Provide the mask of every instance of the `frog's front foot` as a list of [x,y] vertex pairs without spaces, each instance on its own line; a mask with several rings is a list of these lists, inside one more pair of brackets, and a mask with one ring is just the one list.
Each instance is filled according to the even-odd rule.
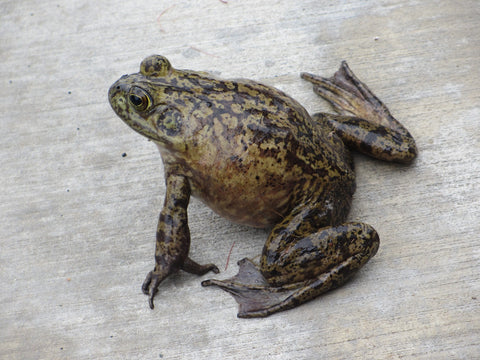
[[[154,303],[153,301],[155,296],[158,291],[158,288],[160,284],[169,274],[173,272],[173,269],[167,270],[157,270],[157,266],[156,268],[148,273],[142,285],[142,291],[144,294],[149,296],[149,305],[151,309],[154,309]],[[203,265],[199,264],[187,257],[184,261],[180,268],[182,270],[186,272],[198,275],[202,275],[210,271],[215,273],[219,273],[219,270],[217,266],[213,264],[207,264]]]
[[149,296],[149,307],[154,310],[154,304],[153,300],[158,290],[160,283],[164,280],[166,276],[165,275],[160,273],[156,273],[154,269],[148,273],[142,285],[142,291],[144,294]]

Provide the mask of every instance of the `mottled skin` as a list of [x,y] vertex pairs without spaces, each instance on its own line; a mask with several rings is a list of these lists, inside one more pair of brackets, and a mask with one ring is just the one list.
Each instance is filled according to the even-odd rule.
[[231,279],[203,281],[203,285],[216,285],[231,293],[240,304],[239,317],[257,317],[292,308],[342,284],[376,253],[380,242],[376,231],[369,225],[355,222],[345,223],[355,188],[355,177],[350,152],[346,146],[382,160],[408,162],[416,156],[415,142],[406,129],[392,117],[384,105],[351,72],[345,62],[333,78],[327,79],[304,73],[303,78],[313,83],[316,92],[330,101],[341,115],[317,114],[311,117],[299,103],[279,90],[248,80],[219,80],[206,73],[174,69],[165,57],[154,55],[143,60],[138,73],[121,77],[109,90],[109,100],[117,115],[135,130],[156,143],[164,161],[166,184],[165,202],[158,222],[154,270],[148,274],[142,288],[148,296],[151,308],[160,282],[178,269],[197,274],[218,270],[214,264],[199,265],[188,257],[190,238],[187,216],[187,208],[190,195],[198,197],[220,215],[239,223],[257,227],[273,227],[264,247],[259,266],[245,259],[241,261],[239,274]]

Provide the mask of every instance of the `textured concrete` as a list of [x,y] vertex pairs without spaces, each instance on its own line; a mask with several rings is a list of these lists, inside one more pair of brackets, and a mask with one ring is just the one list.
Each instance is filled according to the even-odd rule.
[[[480,3],[476,0],[455,1],[373,0],[336,1],[314,0],[282,1],[243,0],[177,1],[1,1],[0,6],[0,171],[0,359],[472,359],[480,357],[480,125]],[[386,164],[357,155],[358,186],[350,219],[371,223],[381,235],[381,247],[375,258],[347,285],[298,308],[260,320],[237,320],[235,302],[227,293],[200,286],[201,277],[180,273],[162,284],[152,312],[139,288],[147,272],[152,268],[156,220],[163,200],[164,182],[161,160],[154,145],[132,131],[115,116],[106,99],[107,88],[122,74],[137,71],[141,59],[153,53],[165,54],[176,67],[211,71],[223,77],[247,77],[273,85],[291,94],[312,112],[330,110],[299,77],[300,70],[331,76],[343,58],[415,136],[421,154],[412,166]],[[236,273],[236,259],[259,254],[268,232],[230,224],[194,199],[189,209],[193,259],[217,263],[222,270],[219,279]],[[233,243],[228,270],[224,270]]]

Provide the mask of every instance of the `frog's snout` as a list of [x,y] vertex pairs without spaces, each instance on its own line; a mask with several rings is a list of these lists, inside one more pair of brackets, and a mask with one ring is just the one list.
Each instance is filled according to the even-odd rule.
[[112,105],[112,100],[114,100],[117,96],[128,93],[129,87],[127,84],[121,82],[121,80],[127,75],[124,75],[109,88],[108,95],[109,100]]
[[111,106],[115,113],[122,118],[126,116],[126,110],[127,105],[125,100],[125,96],[128,92],[129,86],[124,83],[121,83],[121,79],[120,79],[112,85],[109,89],[108,94],[108,99]]

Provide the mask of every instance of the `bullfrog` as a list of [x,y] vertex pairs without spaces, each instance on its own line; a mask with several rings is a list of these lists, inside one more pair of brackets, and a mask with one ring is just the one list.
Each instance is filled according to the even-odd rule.
[[390,113],[387,108],[352,72],[345,61],[331,79],[303,72],[301,77],[312,84],[315,92],[331,103],[337,114],[319,113],[311,116],[297,101],[278,89],[250,80],[223,80],[204,72],[175,69],[164,56],[152,55],[142,61],[138,73],[123,76],[110,87],[108,97],[113,110],[130,127],[156,144],[163,160],[166,192],[156,232],[155,267],[148,274],[142,286],[152,309],[159,284],[171,274],[180,270],[199,275],[220,270],[213,264],[200,264],[189,257],[190,236],[187,213],[190,196],[196,196],[217,213],[235,222],[259,228],[267,228],[270,232],[258,261],[240,259],[238,275],[224,280],[212,279],[203,281],[202,286],[216,286],[232,294],[239,304],[238,317],[262,317],[295,307],[343,284],[375,255],[379,246],[379,236],[373,227],[362,222],[346,222],[355,188],[355,176],[351,150],[358,151],[374,158],[386,161],[410,163],[418,153],[413,137]]

